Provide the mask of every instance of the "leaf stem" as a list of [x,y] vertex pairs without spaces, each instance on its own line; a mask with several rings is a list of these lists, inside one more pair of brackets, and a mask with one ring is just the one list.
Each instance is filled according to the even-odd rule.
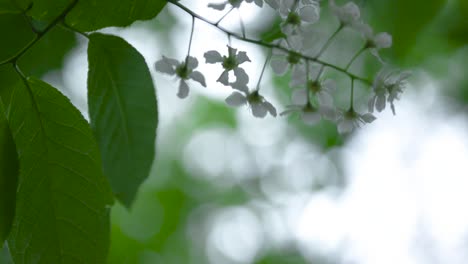
[[338,28],[334,32],[328,39],[324,45],[320,50],[316,56],[315,57],[315,58],[319,58],[326,50],[330,45],[334,39],[343,28],[344,27],[341,23]]
[[67,29],[74,32],[79,34],[83,36],[88,39],[89,39],[89,34],[88,34],[77,29],[69,25],[64,21],[62,21],[61,26],[62,26]]
[[347,65],[346,64],[345,70],[348,70],[349,68],[358,57],[367,49],[367,45],[366,45],[362,47],[353,57]]
[[220,24],[218,23],[222,23],[220,22],[226,17],[233,11],[234,7],[231,7],[229,11],[224,14],[215,24],[216,26]]
[[245,25],[241,16],[239,9],[238,10],[239,20],[240,22],[241,30],[243,38],[246,38],[246,34]]
[[350,109],[348,110],[353,110],[354,108],[354,83],[355,79],[353,78],[351,78],[351,86],[350,101]]
[[272,56],[272,52],[271,49],[266,59],[261,72],[256,88],[256,91],[259,91],[260,87],[260,84],[262,79],[267,65]]
[[192,23],[190,37],[188,48],[187,55],[187,59],[189,55],[190,55],[192,42],[193,38],[195,23],[195,17],[192,16]]
[[[168,2],[178,7],[193,17],[202,21],[217,28],[228,35],[236,38],[242,41],[254,44],[272,49],[276,49],[281,50],[287,53],[293,51],[277,44],[267,43],[262,41],[244,37],[229,30],[210,21],[194,12],[182,4],[175,0],[168,0]],[[297,54],[307,61],[312,61],[322,65],[336,70],[343,73],[356,80],[358,80],[371,86],[372,81],[356,75],[350,72],[345,69],[330,63],[321,60],[313,57],[299,53]]]
[[[307,97],[307,104],[309,105],[311,104],[311,100],[310,99],[308,86],[310,81],[310,62],[308,61],[306,61],[306,83],[305,87],[306,85]],[[318,77],[317,78],[318,80]]]

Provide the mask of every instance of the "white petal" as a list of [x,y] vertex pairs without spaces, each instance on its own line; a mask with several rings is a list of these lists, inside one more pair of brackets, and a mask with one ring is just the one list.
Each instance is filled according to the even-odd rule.
[[319,14],[317,8],[313,6],[304,6],[306,7],[302,7],[299,11],[299,16],[300,16],[302,21],[310,23],[313,23],[319,20]]
[[303,0],[301,1],[303,5],[312,5],[317,6],[319,5],[316,0]]
[[319,113],[315,111],[306,111],[301,113],[301,117],[304,122],[305,123],[309,125],[314,125],[319,122],[321,118]]
[[217,10],[221,10],[220,11],[225,9],[227,2],[223,2],[225,3],[212,3],[208,4],[208,7],[210,7]]
[[376,108],[378,112],[380,112],[384,110],[386,105],[386,99],[384,95],[379,95],[379,97],[378,95],[376,99],[375,108]]
[[166,61],[169,64],[175,67],[177,67],[180,63],[175,59],[170,58],[163,56],[162,60]]
[[359,8],[356,4],[352,2],[349,2],[343,6],[343,15],[347,17],[344,20],[349,23],[358,20],[360,17],[360,12]]
[[385,48],[390,48],[392,45],[392,36],[389,34],[385,32],[377,34],[374,38],[374,43],[378,49]]
[[206,84],[205,79],[202,73],[198,71],[194,71],[190,74],[189,78],[190,78],[195,81],[199,82],[202,86],[206,87]]
[[355,127],[353,122],[351,121],[353,120],[345,119],[338,123],[338,131],[341,135],[342,134],[348,133],[353,131]]
[[229,79],[228,81],[229,75],[229,73],[226,69],[220,76],[217,80],[217,82],[219,82],[227,86],[228,84],[229,86]]
[[270,63],[273,70],[276,74],[281,76],[285,74],[287,72],[289,64],[285,59],[286,58],[282,57],[280,58],[275,58],[271,60],[271,63]]
[[227,44],[229,57],[234,57],[236,55],[237,51],[237,49],[233,48],[228,45]]
[[294,26],[290,24],[282,24],[281,26],[281,30],[286,36],[290,36],[293,35],[295,27],[296,26]]
[[393,115],[396,115],[395,107],[393,103],[391,103],[391,108]]
[[328,80],[323,81],[321,84],[324,89],[331,93],[332,93],[337,90],[336,89],[337,86],[335,81],[331,79],[326,79]]
[[241,83],[237,81],[229,84],[232,88],[243,92],[248,93],[248,87],[246,83]]
[[372,123],[375,119],[376,121],[376,117],[373,114],[369,113],[368,113],[361,115],[362,120],[367,123]]
[[207,52],[204,54],[205,60],[206,58],[206,63],[214,63],[223,62],[223,58],[219,52],[214,50],[212,50]]
[[255,103],[251,105],[252,115],[253,113],[254,117],[263,118],[266,116],[268,110],[267,109],[264,105],[263,103]]
[[198,61],[195,57],[189,56],[187,58],[187,65],[188,69],[192,70],[196,68],[198,65]]
[[234,73],[235,77],[236,75],[236,82],[239,82],[241,84],[247,84],[249,81],[249,77],[243,68],[237,67],[233,69]]
[[162,57],[164,58],[160,60],[155,63],[155,68],[158,72],[165,73],[171,75],[175,75],[175,66],[172,65],[169,60],[165,59],[165,57]]
[[302,36],[298,35],[291,35],[293,36],[288,36],[288,46],[292,49],[296,51],[300,51],[301,50],[303,46],[303,42],[304,40]]
[[327,119],[333,121],[335,121],[337,117],[337,114],[334,108],[326,106],[321,106],[319,110],[320,113]]
[[397,82],[400,82],[409,78],[412,74],[412,72],[410,71],[403,71],[403,73],[402,71],[397,79]]
[[371,27],[367,24],[362,22],[358,23],[355,23],[352,25],[357,31],[361,33],[366,40],[371,40],[373,37],[373,31]]
[[370,53],[378,59],[380,63],[385,64],[385,63],[380,56],[377,49],[375,48],[371,48],[370,51]]
[[321,92],[316,93],[317,97],[318,100],[320,105],[325,106],[329,106],[333,105],[333,99],[331,95],[325,92],[321,91]]
[[298,109],[288,109],[280,113],[280,116],[283,116],[291,114],[298,111]]
[[255,4],[260,7],[263,7],[263,0],[254,0]]
[[307,80],[305,72],[305,70],[300,67],[294,67],[299,69],[296,70],[296,69],[292,72],[291,79],[291,80],[289,84],[291,87],[302,86],[306,84]]
[[279,8],[279,4],[277,0],[264,0],[265,2],[266,3],[272,8],[276,10],[280,9]]
[[308,97],[308,93],[307,89],[303,88],[304,89],[295,89],[292,94],[292,103],[296,105],[304,105],[307,103]]
[[234,107],[238,107],[243,105],[247,102],[247,98],[242,94],[238,92],[233,92],[232,94],[225,99],[225,101],[229,106]]
[[291,7],[295,4],[295,0],[280,0],[280,2],[285,9],[290,10]]
[[267,101],[263,102],[263,104],[264,106],[270,114],[274,117],[278,116],[277,115],[277,113],[276,109],[270,102]]
[[179,85],[179,89],[177,95],[178,97],[182,99],[187,97],[189,93],[189,88],[187,84],[184,80],[181,80]]
[[376,97],[375,95],[371,97],[368,102],[368,111],[371,113],[373,113],[375,107],[375,103],[377,96]]
[[247,55],[246,52],[242,51],[238,53],[236,57],[238,65],[239,64],[241,64],[247,61],[250,62],[251,62],[251,61]]

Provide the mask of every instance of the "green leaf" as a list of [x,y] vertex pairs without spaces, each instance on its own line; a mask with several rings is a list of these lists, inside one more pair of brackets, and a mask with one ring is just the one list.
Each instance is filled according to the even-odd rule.
[[27,15],[32,17],[37,20],[44,21],[51,21],[56,18],[60,16],[65,9],[74,1],[72,0],[16,0],[17,4],[23,9],[27,9]]
[[11,228],[15,210],[16,191],[19,168],[15,144],[11,135],[7,120],[4,111],[2,102],[0,100],[0,245],[2,245],[6,238]]
[[122,27],[127,26],[138,20],[146,20],[154,18],[163,9],[167,2],[166,0],[121,0],[117,2],[114,0],[81,0],[66,18],[66,23],[77,29],[83,31],[93,31],[104,27],[117,26]]
[[112,197],[108,183],[102,172],[101,163],[97,146],[88,123],[66,97],[48,84],[36,79],[30,79],[13,87],[10,100],[6,110],[9,123],[18,152],[20,164],[20,174],[17,193],[16,213],[12,229],[8,240],[12,256],[16,264],[43,263],[65,264],[74,263],[105,263],[109,246],[109,214]]
[[149,174],[154,157],[156,130],[158,120],[155,90],[149,70],[141,54],[124,40],[119,37],[95,33],[90,36],[88,51],[89,68],[88,79],[88,100],[91,125],[100,147],[105,175],[109,177],[115,196],[128,207],[131,205],[139,186]]
[[13,1],[11,0],[0,0],[0,14],[13,13],[21,13],[22,11],[20,6]]
[[18,62],[20,69],[28,76],[42,77],[46,73],[52,70],[59,69],[63,66],[64,59],[68,52],[76,45],[76,38],[74,33],[61,27],[56,27],[52,29],[45,35],[20,58]]
[[21,50],[30,42],[34,39],[35,35],[31,29],[26,19],[23,15],[17,14],[4,14],[0,16],[0,34],[1,38],[0,45],[0,62],[9,59],[15,55]]

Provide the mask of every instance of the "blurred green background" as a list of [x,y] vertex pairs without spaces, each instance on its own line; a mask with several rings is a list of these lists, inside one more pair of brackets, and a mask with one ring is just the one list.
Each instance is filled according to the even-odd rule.
[[[117,204],[112,210],[112,241],[109,259],[111,264],[138,263],[188,264],[221,263],[293,264],[309,263],[318,264],[342,263],[340,251],[328,256],[309,248],[306,252],[286,234],[286,239],[275,239],[275,225],[284,225],[285,219],[280,215],[272,215],[272,208],[281,207],[281,195],[302,191],[317,193],[330,190],[339,193],[347,188],[347,178],[342,167],[343,161],[335,154],[349,138],[339,136],[334,125],[325,121],[314,127],[305,126],[295,117],[277,126],[289,125],[287,132],[263,133],[254,130],[270,129],[274,131],[280,129],[261,120],[252,127],[241,126],[236,112],[226,107],[222,101],[205,96],[195,96],[185,109],[168,119],[161,113],[164,122],[160,126],[157,147],[157,156],[151,175],[140,189],[136,202],[130,212]],[[422,70],[442,83],[442,91],[457,113],[468,114],[468,68],[465,64],[468,60],[468,0],[359,0],[358,4],[362,7],[362,16],[378,31],[388,31],[393,35],[394,47],[381,53],[392,64],[405,69]],[[74,94],[60,78],[65,58],[84,40],[62,28],[57,28],[51,32],[21,59],[20,67],[28,75],[53,78],[70,97]],[[322,169],[303,173],[312,175],[305,182],[295,182],[291,174],[294,163],[280,162],[284,157],[272,154],[287,150],[297,140],[305,149],[318,154]],[[0,61],[12,55],[1,53],[6,47],[21,46],[33,37],[23,16],[0,14]],[[165,40],[165,45],[158,48],[163,54],[175,46],[171,34],[177,34],[178,17],[167,7],[155,20],[134,24],[132,28],[150,30]],[[287,77],[272,79],[277,89],[275,93],[283,104],[287,104]],[[271,23],[262,23],[259,38],[277,30]],[[364,72],[370,74],[376,71],[375,64],[370,62]],[[9,73],[0,68],[0,78],[7,81]],[[4,248],[0,263],[10,263]],[[331,21],[327,10],[325,6],[321,14],[326,21]],[[23,39],[24,43],[10,43],[8,39]],[[167,88],[159,86],[156,78],[157,90]],[[263,145],[262,137],[270,137]],[[185,105],[187,101],[175,101]],[[237,241],[223,241],[230,238]]]

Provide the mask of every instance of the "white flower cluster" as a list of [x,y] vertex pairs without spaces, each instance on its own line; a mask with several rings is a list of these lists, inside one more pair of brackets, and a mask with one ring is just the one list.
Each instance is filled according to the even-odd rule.
[[[232,88],[234,92],[226,98],[227,105],[235,107],[247,105],[255,117],[264,118],[267,114],[277,116],[276,108],[260,94],[260,83],[268,61],[276,74],[281,76],[290,71],[291,75],[290,85],[292,102],[280,116],[298,113],[305,123],[313,125],[323,119],[336,122],[339,133],[349,133],[363,124],[372,122],[377,118],[372,114],[375,109],[380,112],[389,104],[395,114],[394,100],[398,100],[410,75],[407,71],[390,70],[385,66],[372,81],[359,77],[348,71],[353,62],[364,52],[369,52],[385,65],[379,54],[379,50],[392,47],[392,36],[385,32],[375,34],[372,28],[362,20],[359,7],[353,1],[339,7],[334,0],[328,0],[329,9],[339,23],[339,27],[324,44],[320,51],[312,56],[306,40],[311,37],[309,28],[320,19],[320,0],[229,0],[219,3],[212,3],[207,6],[220,11],[230,8],[227,12],[217,23],[212,23],[196,14],[175,0],[168,1],[173,4],[180,7],[192,16],[212,25],[225,32],[228,36],[269,48],[271,52],[262,71],[256,89],[249,89],[249,76],[242,67],[242,63],[251,62],[246,52],[238,50],[230,44],[226,56],[215,50],[208,51],[203,55],[207,64],[220,64],[222,70],[217,82]],[[280,25],[283,37],[273,43],[269,43],[247,38],[241,20],[242,36],[218,26],[221,20],[233,10],[240,7],[244,3],[254,3],[259,7],[267,5],[277,12],[282,21]],[[363,37],[363,46],[344,68],[323,61],[319,58],[343,28],[351,28]],[[178,96],[183,99],[189,94],[189,88],[186,81],[191,79],[206,87],[204,75],[194,69],[199,65],[197,59],[188,55],[182,62],[164,57],[155,64],[157,71],[174,76],[180,80]],[[338,89],[335,81],[322,75],[327,70],[335,70],[351,78],[351,87],[342,87],[347,94],[350,90],[350,103],[347,107],[337,106],[333,98]],[[354,98],[354,82],[362,82],[372,87],[367,113],[359,113],[355,111]],[[193,31],[193,25],[189,47],[189,54]]]

